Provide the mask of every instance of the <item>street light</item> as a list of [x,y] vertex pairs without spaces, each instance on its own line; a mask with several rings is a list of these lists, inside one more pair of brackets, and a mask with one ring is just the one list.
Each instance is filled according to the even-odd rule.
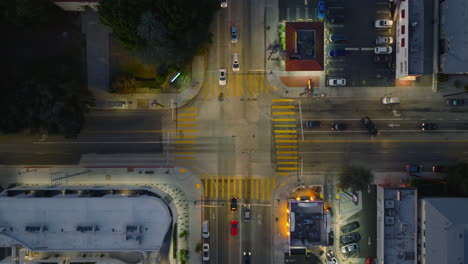
[[304,88],[305,92],[301,93],[300,96],[306,94],[312,94],[313,92],[312,80],[310,79],[308,79],[307,83],[307,87]]

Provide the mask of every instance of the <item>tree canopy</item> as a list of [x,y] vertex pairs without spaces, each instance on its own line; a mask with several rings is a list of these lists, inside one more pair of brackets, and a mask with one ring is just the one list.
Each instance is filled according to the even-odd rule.
[[220,7],[216,1],[208,0],[141,0],[137,1],[131,0],[102,0],[98,9],[101,22],[111,27],[118,38],[127,49],[134,51],[137,56],[144,59],[146,63],[158,65],[163,64],[179,64],[190,58],[202,47],[211,41],[211,35],[209,28],[214,12]]
[[365,168],[357,166],[348,166],[343,168],[339,174],[339,179],[340,185],[343,190],[350,189],[353,191],[358,191],[367,189],[368,185],[373,183],[374,176],[371,171]]

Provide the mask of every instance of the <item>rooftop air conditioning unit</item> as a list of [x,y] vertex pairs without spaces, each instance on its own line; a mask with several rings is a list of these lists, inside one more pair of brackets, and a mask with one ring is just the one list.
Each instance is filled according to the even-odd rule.
[[392,216],[386,216],[385,219],[385,225],[394,225],[395,221],[394,217]]

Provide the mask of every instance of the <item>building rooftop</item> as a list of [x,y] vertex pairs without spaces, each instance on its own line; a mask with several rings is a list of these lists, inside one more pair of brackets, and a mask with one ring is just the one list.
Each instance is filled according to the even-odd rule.
[[286,59],[286,71],[324,71],[324,26],[322,22],[286,22],[286,50],[287,54]]
[[323,201],[304,201],[290,200],[289,204],[290,218],[290,226],[289,230],[290,234],[290,247],[299,246],[303,247],[312,246],[327,245],[327,219],[324,212]]
[[417,226],[416,222],[417,218],[417,191],[415,188],[399,187],[385,187],[379,186],[377,190],[377,237],[379,238],[377,248],[377,255],[378,259],[377,263],[387,263],[412,264],[416,263],[416,244]]
[[157,193],[150,188],[146,189],[144,187],[132,188],[106,186],[102,187],[17,188],[4,191],[0,195],[0,234],[12,239],[32,250],[45,251],[158,251],[172,222],[172,213],[165,202]]
[[425,50],[424,39],[424,0],[414,0],[412,1],[408,1],[409,23],[408,27],[409,35],[408,33],[409,39],[408,43],[409,47],[408,51],[409,55],[408,68],[409,66],[408,73],[412,75],[424,74],[424,54]]

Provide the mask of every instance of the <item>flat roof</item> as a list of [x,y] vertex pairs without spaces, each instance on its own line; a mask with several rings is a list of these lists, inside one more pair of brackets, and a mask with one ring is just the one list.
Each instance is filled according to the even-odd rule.
[[108,186],[104,187],[88,189],[84,187],[72,188],[68,187],[52,188],[17,188],[4,191],[0,196],[0,222],[1,234],[15,240],[32,250],[45,251],[158,251],[160,248],[172,222],[172,216],[167,204],[156,193],[144,188],[123,189]]
[[290,246],[302,246],[300,247],[327,245],[327,230],[327,219],[324,213],[324,206],[322,201],[304,201],[290,200],[289,202],[290,220],[289,218],[290,225],[289,229],[290,235]]
[[324,23],[320,22],[286,22],[285,26],[286,28],[286,49],[287,53],[285,65],[286,71],[323,71],[324,67]]
[[377,189],[377,237],[379,238],[377,248],[378,263],[387,263],[416,264],[417,218],[417,191],[415,188],[403,187],[385,187],[379,186]]

